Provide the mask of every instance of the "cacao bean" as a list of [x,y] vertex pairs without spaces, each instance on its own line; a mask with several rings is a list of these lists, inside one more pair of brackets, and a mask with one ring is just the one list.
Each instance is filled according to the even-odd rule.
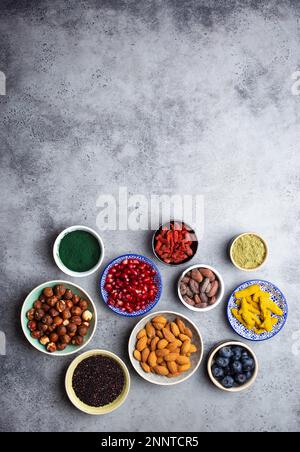
[[198,269],[193,269],[191,273],[191,277],[196,281],[199,283],[201,283],[203,280],[204,279],[202,274],[201,273]]
[[200,288],[201,289],[201,293],[205,293],[207,288],[210,283],[210,281],[208,277],[207,276],[201,285]]

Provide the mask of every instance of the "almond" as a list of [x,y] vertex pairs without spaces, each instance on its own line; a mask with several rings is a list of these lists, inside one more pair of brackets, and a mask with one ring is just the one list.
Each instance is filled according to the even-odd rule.
[[173,374],[177,374],[178,372],[178,368],[177,364],[173,361],[169,361],[171,362],[167,362],[167,366],[170,373]]
[[165,338],[168,342],[172,342],[176,340],[176,338],[173,333],[168,330],[167,328],[163,328],[163,330],[162,331]]
[[156,323],[153,323],[154,328],[158,331],[161,331],[164,327],[165,325],[164,324],[155,322]]
[[190,340],[185,340],[181,348],[181,354],[184,355],[189,352],[191,347],[191,343]]
[[190,364],[186,364],[184,365],[178,366],[178,371],[182,373],[183,372],[185,372],[189,370],[191,366]]
[[161,339],[158,343],[157,345],[157,349],[160,350],[161,350],[167,347],[168,343],[169,342],[165,339]]
[[183,342],[186,340],[189,340],[190,338],[188,335],[180,333],[182,334],[179,335],[179,339]]
[[159,338],[162,339],[163,339],[163,335],[162,331],[157,331],[156,333]]
[[153,323],[148,322],[146,326],[146,331],[148,338],[152,338],[155,337],[156,333],[155,329],[152,324]]
[[172,361],[176,361],[179,355],[176,353],[169,353],[169,354],[165,356],[165,361],[167,362]]
[[175,322],[171,322],[170,327],[171,327],[171,331],[175,337],[179,336],[180,332],[180,331],[176,323]]
[[157,357],[164,357],[170,353],[170,351],[168,349],[164,348],[165,349],[156,350],[156,352],[155,352]]
[[193,334],[190,328],[186,327],[184,333],[184,334],[190,338],[191,339],[193,338]]
[[146,331],[147,330],[143,329],[137,334],[136,338],[137,336],[137,339],[141,339],[142,337],[146,336]]
[[167,323],[167,319],[163,316],[158,316],[152,319],[153,324],[154,323],[163,324],[164,327]]
[[163,376],[167,376],[169,373],[169,372],[168,368],[164,366],[159,365],[154,368],[156,373],[159,375]]
[[157,357],[154,351],[152,351],[149,355],[148,359],[148,363],[150,367],[154,368],[157,364]]
[[142,337],[142,338],[138,340],[136,347],[137,350],[141,352],[147,347],[147,337],[146,336]]
[[176,360],[176,363],[180,365],[185,365],[190,363],[190,359],[188,357],[184,356],[180,355],[182,356],[178,356]]
[[151,348],[150,346],[151,351],[155,351],[157,347],[158,341],[159,343],[159,339],[160,338],[156,337],[152,339],[151,344]]
[[134,350],[134,353],[133,354],[136,360],[141,361],[141,354],[138,350]]
[[151,370],[150,366],[146,363],[141,362],[143,363],[140,364],[142,368],[146,373],[150,373],[151,371]]
[[198,349],[197,348],[194,344],[191,344],[190,348],[189,353],[193,353],[197,352]]
[[150,354],[150,352],[149,348],[145,348],[142,352],[141,357],[142,358],[142,362],[145,362],[143,363],[147,362],[148,358]]

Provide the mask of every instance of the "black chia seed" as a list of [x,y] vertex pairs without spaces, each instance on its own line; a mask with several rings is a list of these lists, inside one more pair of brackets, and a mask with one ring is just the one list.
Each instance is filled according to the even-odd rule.
[[123,371],[119,364],[113,359],[109,357],[99,355],[95,355],[83,360],[76,368],[74,373],[72,382],[73,388],[78,398],[87,405],[93,407],[102,407],[113,402],[119,397],[123,390],[125,385],[125,376]]

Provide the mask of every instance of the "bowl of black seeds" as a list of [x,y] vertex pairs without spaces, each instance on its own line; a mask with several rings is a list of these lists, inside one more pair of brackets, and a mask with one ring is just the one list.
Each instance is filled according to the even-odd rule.
[[126,365],[118,356],[108,351],[102,350],[92,350],[79,356],[72,362],[67,371],[65,384],[67,393],[70,400],[76,408],[88,414],[95,415],[100,415],[109,413],[120,407],[125,401],[129,392],[130,386],[130,376]]

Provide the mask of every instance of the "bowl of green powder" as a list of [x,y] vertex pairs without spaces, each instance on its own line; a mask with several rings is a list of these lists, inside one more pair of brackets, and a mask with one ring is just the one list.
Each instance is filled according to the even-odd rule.
[[54,244],[53,251],[54,260],[61,271],[70,276],[77,277],[85,277],[90,275],[97,271],[101,265],[104,257],[104,245],[102,240],[98,233],[89,227],[76,225],[65,229],[57,238]]
[[260,269],[266,262],[268,258],[269,252],[268,244],[259,234],[255,233],[245,233],[238,236],[232,241],[230,249],[230,257],[232,262],[234,266],[240,270],[251,272]]

